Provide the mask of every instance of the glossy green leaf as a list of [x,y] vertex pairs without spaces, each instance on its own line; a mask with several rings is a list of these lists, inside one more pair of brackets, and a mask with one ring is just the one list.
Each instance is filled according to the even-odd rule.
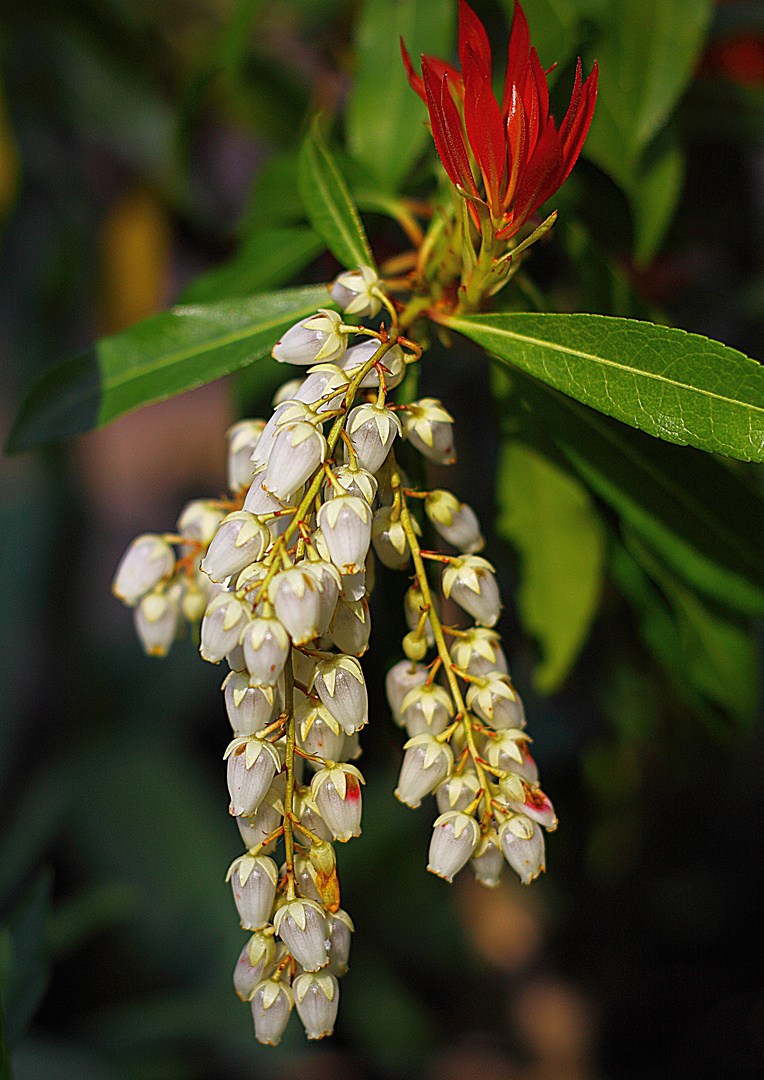
[[620,0],[603,8],[602,31],[591,51],[600,66],[599,94],[593,122],[583,152],[621,184],[633,173],[641,151],[665,123],[692,76],[702,47],[713,6],[710,0]]
[[[573,54],[576,44],[576,25],[578,18],[575,0],[523,0],[522,6],[528,22],[532,42],[545,69],[556,63],[558,72]],[[507,22],[511,26],[515,0],[500,0],[507,17]],[[550,74],[550,83],[555,75]]]
[[356,29],[356,72],[347,112],[347,138],[350,151],[387,189],[396,190],[407,176],[429,138],[426,126],[427,110],[409,85],[402,60],[399,40],[403,39],[415,66],[422,53],[447,57],[451,50],[456,5],[450,0],[365,0]]
[[637,428],[668,441],[746,460],[764,461],[764,369],[759,363],[720,343],[677,329],[634,320],[591,315],[509,313],[444,317],[442,323],[466,335],[506,363],[527,372],[580,401]]
[[[764,615],[764,499],[731,468],[712,456],[655,439],[611,419],[517,371],[511,375],[511,389],[497,387],[507,430],[549,453],[557,451],[559,463],[571,467],[618,516],[649,543],[683,580],[710,597],[748,615]],[[497,372],[500,381],[506,379],[504,366]]]
[[332,307],[326,287],[318,285],[267,293],[247,300],[234,300],[206,306],[179,306],[145,320],[122,332],[101,340],[89,351],[70,359],[48,372],[35,384],[23,404],[8,442],[8,451],[19,451],[68,437],[104,425],[119,416],[149,402],[161,400],[209,382],[267,355],[281,334],[295,322],[321,307]]
[[179,301],[183,304],[206,304],[228,299],[247,296],[275,287],[287,281],[304,268],[324,249],[324,243],[309,227],[287,227],[267,228],[254,232],[246,238],[240,250],[235,257],[221,266],[204,273],[187,287]]
[[498,511],[496,526],[499,533],[512,542],[520,554],[521,572],[517,601],[519,613],[526,632],[536,638],[541,647],[542,659],[533,673],[537,688],[544,693],[554,692],[563,684],[587,638],[600,601],[604,568],[605,538],[602,522],[585,488],[567,473],[530,447],[516,440],[506,440],[502,446],[498,467],[496,492]]
[[302,143],[298,165],[298,180],[300,193],[311,224],[341,264],[351,270],[363,265],[374,266],[374,261],[362,223],[345,181],[321,133],[318,117]]

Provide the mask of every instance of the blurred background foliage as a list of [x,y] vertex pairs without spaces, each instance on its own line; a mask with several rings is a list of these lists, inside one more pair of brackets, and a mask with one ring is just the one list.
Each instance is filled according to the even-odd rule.
[[[422,390],[440,395],[458,419],[460,462],[449,474],[432,473],[480,511],[507,600],[502,623],[514,678],[527,701],[536,756],[562,823],[549,845],[549,873],[527,890],[512,881],[489,893],[462,876],[452,888],[423,870],[431,814],[412,814],[391,796],[401,752],[382,697],[384,670],[398,657],[403,581],[383,571],[374,595],[374,647],[365,668],[377,707],[364,737],[364,838],[340,851],[343,903],[358,927],[335,1038],[310,1047],[295,1026],[277,1052],[255,1045],[247,1008],[234,999],[230,975],[243,940],[223,875],[239,846],[219,758],[228,736],[216,669],[200,662],[193,642],[182,642],[162,664],[141,656],[129,615],[108,592],[116,560],[136,532],[171,527],[185,500],[224,489],[224,430],[239,414],[263,414],[279,374],[266,362],[56,447],[4,460],[0,491],[0,967],[5,1033],[15,1080],[210,1080],[261,1077],[615,1078],[760,1076],[764,1067],[764,992],[757,926],[764,791],[759,681],[763,585],[761,467],[742,467],[629,430],[518,373],[487,372],[479,350],[434,346],[423,367]],[[424,112],[404,81],[396,39],[402,30],[412,53],[452,49],[455,11],[448,0],[46,0],[27,0],[0,13],[1,426],[7,432],[24,391],[51,363],[178,301],[205,302],[332,277],[338,266],[306,223],[297,191],[296,151],[311,113],[323,109],[347,144],[342,161],[380,259],[404,241],[385,215],[411,169],[410,192],[426,189]],[[601,63],[600,100],[585,156],[556,200],[560,222],[519,280],[522,307],[650,317],[712,336],[761,358],[764,321],[764,6],[751,0],[525,0],[534,41],[564,103],[576,55]],[[504,48],[510,0],[474,0],[497,48]],[[0,1075],[10,1075],[5,1041],[0,1036]]]

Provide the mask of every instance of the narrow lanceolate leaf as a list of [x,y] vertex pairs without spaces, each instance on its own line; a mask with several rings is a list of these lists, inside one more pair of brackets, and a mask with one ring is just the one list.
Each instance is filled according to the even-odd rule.
[[149,402],[161,400],[212,381],[269,354],[280,335],[294,323],[323,307],[332,307],[326,287],[318,285],[267,293],[245,300],[227,301],[213,305],[179,306],[145,320],[123,332],[100,340],[89,351],[67,360],[44,375],[30,390],[9,438],[8,451],[15,452],[63,439],[104,425],[119,416]]
[[534,674],[535,683],[542,692],[554,692],[564,682],[585,642],[599,606],[604,570],[605,538],[602,521],[584,487],[552,462],[522,442],[508,439],[502,446],[497,479],[498,531],[516,546],[521,560],[521,576],[518,598],[519,613],[526,631],[539,641],[543,657]]
[[320,132],[317,118],[303,143],[298,162],[298,177],[300,193],[311,224],[333,254],[347,269],[355,269],[361,265],[375,266],[363,225],[344,179]]
[[764,367],[738,351],[698,335],[645,322],[595,315],[578,315],[509,313],[443,317],[440,321],[478,343],[503,362],[527,372],[568,395],[626,423],[668,441],[745,460],[764,461]]
[[747,615],[764,615],[764,498],[733,469],[712,455],[652,438],[591,409],[519,372],[513,372],[509,389],[498,384],[507,381],[507,367],[497,365],[493,387],[500,399],[507,432],[539,448],[572,471],[635,532],[689,585],[726,606]]

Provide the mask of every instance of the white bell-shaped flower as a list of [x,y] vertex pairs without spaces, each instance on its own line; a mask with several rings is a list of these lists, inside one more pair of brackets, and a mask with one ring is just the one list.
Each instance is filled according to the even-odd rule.
[[461,502],[449,492],[439,488],[428,493],[424,502],[425,512],[439,534],[448,543],[464,553],[471,554],[481,551],[485,542],[480,530],[479,522],[473,510],[466,504]]
[[253,514],[248,511],[241,510],[229,514],[221,523],[201,563],[201,568],[213,582],[222,582],[232,575],[237,574],[250,564],[260,559],[271,542],[271,534],[267,527]]
[[214,663],[221,661],[235,646],[239,641],[242,633],[250,618],[249,610],[245,604],[231,593],[223,592],[216,595],[208,605],[201,626],[200,653],[205,660]]
[[404,659],[395,664],[386,675],[386,696],[395,722],[402,726],[401,712],[403,701],[410,690],[417,686],[422,686],[427,680],[430,671],[426,666]]
[[278,404],[265,426],[252,454],[252,464],[256,470],[267,465],[276,437],[284,425],[300,422],[310,422],[315,419],[311,406],[306,403],[289,399]]
[[480,828],[474,817],[459,810],[449,810],[438,817],[434,823],[429,850],[429,859],[427,869],[450,882],[456,874],[464,867],[476,848],[480,838]]
[[345,574],[341,575],[341,594],[343,599],[350,602],[356,602],[367,595],[366,584],[366,568],[353,574]]
[[367,265],[361,265],[358,269],[343,272],[333,282],[330,292],[332,298],[345,313],[361,317],[366,316],[373,317],[377,315],[382,305],[380,296],[383,286],[375,270]]
[[[375,500],[378,489],[378,483],[375,477],[365,469],[350,463],[334,466],[334,477],[347,494],[363,499],[371,506]],[[327,499],[333,498],[335,493],[331,484],[327,481],[325,491]]]
[[358,657],[362,656],[368,649],[371,630],[371,620],[368,602],[365,597],[356,602],[345,601],[341,596],[338,601],[333,623],[331,627],[331,634],[333,642],[340,652]]
[[493,672],[483,677],[480,682],[472,683],[467,691],[466,704],[472,710],[483,720],[497,730],[509,728],[524,728],[526,723],[523,703],[507,677],[499,672]]
[[250,816],[254,814],[267,795],[274,777],[281,769],[282,761],[274,744],[254,738],[234,739],[229,745],[224,756],[228,763],[227,770],[228,787],[231,800],[230,812],[234,816]]
[[282,940],[293,957],[307,971],[316,971],[325,966],[329,961],[327,942],[328,929],[324,910],[317,902],[305,899],[295,899],[284,904],[277,910],[273,920],[276,933]]
[[268,461],[263,487],[281,500],[288,500],[313,474],[327,455],[327,443],[322,433],[309,422],[296,422],[283,426],[276,434]]
[[[406,566],[410,558],[409,544],[398,511],[392,507],[382,506],[375,511],[372,528],[372,542],[377,556],[384,565],[391,569],[399,570]],[[415,532],[419,532],[418,526],[412,517],[411,522]]]
[[363,571],[371,537],[372,512],[368,502],[355,496],[340,494],[324,502],[317,515],[317,521],[332,563],[337,567],[341,574],[354,574]]
[[307,706],[300,710],[297,717],[296,732],[298,744],[304,751],[327,760],[338,760],[344,748],[344,733],[337,721],[321,701],[309,700]]
[[504,859],[497,833],[493,831],[482,837],[475,850],[471,863],[476,880],[488,887],[492,888],[498,886],[504,864]]
[[306,972],[296,977],[293,983],[293,990],[296,1008],[305,1029],[308,1040],[319,1039],[332,1034],[337,1015],[339,999],[339,991],[337,979],[331,974],[315,974]]
[[444,596],[451,598],[473,617],[477,623],[487,627],[493,626],[498,620],[501,609],[499,590],[493,574],[493,567],[487,560],[475,555],[469,555],[452,559],[450,563],[444,567],[442,581]]
[[275,863],[268,856],[247,854],[234,861],[228,873],[228,878],[231,882],[234,898],[241,922],[242,928],[257,931],[268,925],[274,902],[278,877],[278,871]]
[[519,876],[524,884],[528,884],[545,869],[544,856],[544,839],[540,827],[524,815],[518,815],[510,818],[502,824],[499,830],[499,839],[502,851],[506,860]]
[[480,789],[480,783],[475,771],[466,771],[452,775],[442,782],[436,790],[436,799],[439,811],[444,813],[450,810],[463,810],[474,801]]
[[426,683],[413,687],[408,693],[401,704],[401,719],[410,737],[425,734],[436,736],[444,732],[454,714],[454,705],[450,694],[442,687],[434,683]]
[[351,935],[355,928],[349,915],[341,909],[328,915],[327,920],[329,931],[330,947],[329,951],[330,961],[325,971],[339,978],[347,972],[351,941]]
[[312,367],[298,389],[292,396],[293,400],[316,406],[318,414],[332,411],[342,406],[349,382],[348,376],[337,364],[329,363],[323,363]]
[[310,560],[300,565],[314,577],[318,585],[320,594],[320,610],[318,624],[318,636],[325,634],[328,630],[335,612],[342,584],[339,572],[331,562],[322,559]]
[[327,842],[333,840],[333,835],[324,820],[308,789],[295,795],[294,806],[294,812],[301,823],[311,832]]
[[404,745],[405,752],[397,787],[394,794],[403,803],[413,808],[419,807],[422,798],[434,790],[450,772],[453,767],[453,755],[449,746],[438,742],[437,738],[427,734],[423,734],[410,739]]
[[251,484],[255,469],[252,459],[258,441],[266,425],[266,421],[261,419],[245,419],[233,425],[226,433],[228,445],[227,468],[228,487],[233,492],[238,492]]
[[475,626],[460,632],[451,646],[450,655],[457,668],[473,676],[484,676],[494,671],[507,674],[508,668],[505,656],[501,647],[499,634],[487,628]]
[[275,574],[269,585],[268,595],[277,617],[286,629],[295,645],[300,645],[317,637],[321,611],[321,594],[317,579],[307,570],[307,564],[301,564]]
[[249,682],[248,674],[244,672],[239,673],[230,671],[222,685],[227,714],[235,736],[248,736],[267,726],[273,718],[276,702],[276,696],[273,686],[252,686]]
[[212,500],[193,500],[185,506],[177,522],[178,532],[186,539],[195,541],[203,545],[209,544],[225,514],[218,503]]
[[320,308],[318,313],[303,320],[290,328],[272,350],[273,357],[279,362],[303,365],[311,365],[322,362],[332,362],[341,357],[347,346],[347,333],[342,330],[342,318],[337,312]]
[[424,398],[408,405],[403,412],[403,426],[405,437],[425,456],[441,464],[452,464],[456,459],[453,438],[453,419],[438,400],[431,398]]
[[265,979],[257,985],[251,999],[251,1005],[257,1042],[273,1046],[278,1045],[289,1020],[294,1002],[291,988],[279,980],[273,979]]
[[368,721],[368,695],[360,663],[355,657],[340,655],[317,659],[311,682],[310,688],[316,691],[324,705],[335,718],[347,734],[351,734],[363,727]]
[[541,825],[549,831],[554,831],[558,823],[556,815],[550,800],[539,787],[531,788],[521,784],[518,791],[518,774],[511,774],[500,781],[500,792],[504,799],[505,804],[510,810],[524,815],[533,821]]
[[246,665],[253,686],[274,686],[283,670],[289,655],[290,643],[288,633],[278,618],[269,617],[258,617],[251,621],[244,632],[241,642]]
[[397,415],[389,408],[372,403],[365,403],[355,407],[349,414],[345,429],[360,466],[372,473],[376,473],[384,462],[396,436],[401,434],[403,429]]
[[236,993],[244,1001],[250,1001],[258,983],[272,971],[276,951],[273,935],[259,931],[254,933],[241,952],[234,970],[233,980]]
[[528,737],[522,729],[509,728],[502,730],[489,740],[486,749],[486,758],[492,767],[516,773],[523,763]]
[[311,793],[324,820],[332,832],[334,838],[343,843],[361,833],[362,798],[360,785],[364,782],[360,770],[349,764],[336,764],[330,767],[319,770],[314,776],[311,783]]
[[[351,379],[361,367],[365,367],[379,349],[380,345],[379,340],[372,338],[348,348],[338,363]],[[403,351],[396,345],[386,351],[379,361],[386,389],[390,390],[398,386],[405,376],[406,367]],[[377,388],[379,384],[379,367],[375,364],[360,381],[360,388]]]
[[147,593],[172,574],[175,568],[175,554],[169,543],[159,536],[151,534],[144,534],[134,539],[123,556],[117,569],[112,587],[113,594],[128,605],[133,606]]
[[[284,814],[283,804],[276,788],[272,785],[254,814],[247,816],[239,816],[235,818],[241,837],[247,849],[252,850],[259,847],[280,825]],[[275,847],[275,841],[271,841],[267,846],[262,849],[262,854],[269,854]]]
[[165,657],[176,637],[180,621],[180,613],[177,603],[172,594],[166,591],[156,590],[143,597],[136,608],[134,619],[136,632],[143,648],[148,655]]

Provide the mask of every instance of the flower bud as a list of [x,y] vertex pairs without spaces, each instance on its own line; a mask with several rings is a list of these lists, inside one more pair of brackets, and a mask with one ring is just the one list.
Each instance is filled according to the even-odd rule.
[[175,556],[172,547],[161,537],[151,534],[144,534],[134,539],[123,556],[117,569],[112,587],[113,594],[129,606],[135,606],[141,597],[152,590],[164,579],[169,577],[175,569]]
[[405,654],[411,662],[418,662],[425,658],[428,648],[426,634],[416,631],[412,631],[405,635],[402,641],[402,647]]
[[317,515],[317,522],[322,534],[331,560],[342,574],[354,574],[363,571],[371,537],[372,510],[364,500],[354,496],[341,494],[323,503]]
[[284,426],[277,433],[272,446],[263,483],[264,488],[281,500],[287,500],[300,488],[315,471],[327,456],[328,450],[326,441],[322,433],[311,424],[306,422],[296,422]]
[[437,399],[425,398],[407,405],[403,413],[403,425],[405,437],[425,456],[441,464],[452,464],[456,459],[453,441],[453,419]]
[[499,731],[496,736],[488,740],[486,755],[489,764],[496,768],[511,772],[517,772],[523,763],[525,747],[528,737],[521,729],[510,728]]
[[318,637],[327,633],[336,609],[341,587],[341,577],[334,564],[322,559],[311,560],[301,564],[303,568],[314,577],[318,585],[320,606],[318,626]]
[[180,610],[184,618],[193,623],[198,623],[202,619],[208,603],[216,593],[215,587],[211,581],[200,573],[192,576],[184,575],[180,582]]
[[228,786],[231,799],[230,813],[234,816],[249,816],[255,813],[268,792],[274,777],[281,769],[281,761],[277,749],[270,743],[254,738],[233,740],[229,745],[224,756],[228,763]]
[[437,489],[430,492],[424,501],[425,511],[439,535],[454,547],[465,553],[471,554],[482,550],[485,542],[481,534],[478,520],[473,510],[466,504],[460,502],[449,492]]
[[502,851],[507,862],[517,873],[524,884],[528,884],[545,869],[544,862],[544,840],[540,827],[522,814],[510,818],[502,824],[499,830],[499,839]]
[[364,598],[356,602],[345,601],[341,596],[337,605],[331,631],[332,640],[339,651],[345,654],[359,657],[363,655],[368,648],[371,629],[371,622],[368,601]]
[[[408,541],[403,526],[397,513],[392,507],[382,506],[375,512],[372,528],[372,542],[376,553],[381,562],[389,568],[397,570],[401,569],[409,562],[410,552]],[[420,531],[415,521],[411,519],[415,533]]]
[[252,735],[269,724],[273,717],[276,699],[273,687],[250,686],[247,673],[238,673],[230,671],[223,683],[224,700],[228,717],[235,735],[240,737]]
[[515,776],[511,775],[500,782],[500,789],[509,809],[523,815],[541,825],[549,831],[554,831],[558,823],[557,818],[550,800],[540,788],[530,789],[521,785],[522,794],[517,793],[507,786],[509,781],[515,780]]
[[485,886],[493,888],[499,885],[504,862],[504,858],[501,849],[497,833],[493,831],[482,837],[475,850],[471,863],[476,880]]
[[268,594],[278,619],[286,629],[295,645],[300,645],[318,636],[318,626],[321,613],[321,602],[319,586],[316,580],[302,564],[277,573],[270,582]]
[[[379,362],[361,379],[360,388],[377,388],[379,384],[379,376],[378,365],[382,368],[385,387],[389,390],[398,386],[405,376],[405,362],[404,355],[400,347],[396,345],[386,351]],[[369,362],[381,345],[377,339],[369,339],[349,348],[338,362],[342,368],[350,377]]]
[[208,605],[201,626],[201,634],[200,653],[205,660],[216,663],[223,659],[238,643],[242,633],[250,618],[249,612],[246,605],[229,592],[223,592],[216,595]]
[[280,362],[304,365],[336,361],[344,352],[347,345],[347,333],[341,330],[342,320],[340,315],[331,310],[319,309],[319,313],[304,320],[289,329],[272,350],[273,357]]
[[271,541],[271,534],[267,527],[250,512],[241,510],[231,513],[222,521],[201,563],[201,569],[215,582],[222,582],[227,578],[242,571],[246,566],[260,559],[267,549]]
[[[334,468],[334,477],[340,485],[348,494],[364,500],[371,506],[375,500],[378,489],[377,479],[367,470],[351,464],[347,463],[339,465]],[[331,484],[327,483],[326,493],[327,499],[335,497]]]
[[290,399],[279,403],[275,408],[262,433],[252,454],[252,463],[256,470],[267,465],[276,438],[282,428],[286,425],[298,422],[311,422],[315,420],[315,415],[311,406],[307,403]]
[[441,783],[437,789],[436,794],[437,805],[441,813],[453,810],[463,810],[474,801],[480,789],[480,782],[475,772],[467,771],[460,774],[453,774]]
[[480,624],[489,627],[494,625],[500,616],[501,604],[498,589],[491,564],[479,556],[470,555],[459,558],[455,558],[444,568],[442,580],[444,596],[452,598]]
[[436,736],[445,731],[454,712],[454,706],[451,697],[442,686],[432,683],[425,683],[410,690],[401,704],[401,719],[411,737],[423,734]]
[[428,870],[451,882],[456,873],[463,868],[473,853],[480,838],[480,828],[474,817],[457,810],[449,810],[438,817],[434,823],[429,852]]
[[186,505],[177,522],[178,531],[186,539],[195,541],[203,545],[209,544],[225,514],[218,504],[211,500],[193,500]]
[[311,793],[324,820],[330,829],[335,839],[344,842],[361,833],[361,821],[362,804],[360,784],[363,783],[363,777],[357,768],[347,763],[320,770],[315,774],[311,783]]
[[228,444],[227,473],[229,489],[235,493],[250,485],[254,476],[255,467],[251,459],[258,441],[266,425],[266,421],[259,419],[247,419],[234,424],[226,433]]
[[330,291],[332,299],[342,308],[345,314],[374,317],[380,310],[382,302],[379,296],[382,284],[375,271],[367,265],[361,265],[357,270],[345,271],[338,276],[333,283]]
[[[279,826],[283,818],[284,808],[277,790],[272,785],[254,814],[250,816],[239,816],[235,819],[242,839],[248,850],[253,850],[265,841]],[[269,854],[275,846],[274,840],[267,847],[262,849],[262,854]]]
[[405,752],[397,787],[394,793],[399,800],[413,808],[419,807],[423,797],[433,791],[453,768],[453,754],[447,745],[439,743],[434,736],[423,734],[408,740],[404,747]]
[[179,623],[179,612],[177,604],[174,599],[168,592],[154,591],[143,597],[135,610],[134,620],[136,631],[142,646],[147,654],[155,656],[165,656],[175,639]]
[[425,683],[429,675],[429,669],[425,666],[416,664],[408,660],[401,660],[391,668],[386,677],[386,695],[395,722],[402,726],[401,712],[403,701],[410,690]]
[[500,637],[495,631],[482,627],[470,627],[457,637],[451,647],[450,654],[457,668],[473,676],[484,676],[494,671],[506,674],[508,669],[505,656],[499,643]]
[[[284,508],[278,498],[263,488],[263,482],[268,466],[259,466],[255,474],[244,500],[243,509],[253,514],[265,517],[275,514]],[[283,520],[277,517],[276,522]],[[273,533],[273,525],[270,529]],[[289,516],[283,515],[284,519]]]
[[329,960],[326,944],[328,929],[323,909],[317,902],[305,899],[296,899],[286,903],[278,909],[274,917],[274,925],[276,932],[294,958],[308,972],[316,971],[327,964]]
[[341,655],[317,659],[310,688],[315,690],[326,707],[339,723],[348,735],[362,728],[368,720],[368,696],[361,666],[355,657]]
[[251,1003],[257,1041],[263,1044],[274,1046],[279,1043],[289,1020],[294,1001],[290,987],[275,979],[266,979],[257,985],[252,996]]
[[401,423],[396,414],[389,408],[372,403],[366,403],[357,406],[349,413],[345,429],[360,466],[372,473],[376,473],[385,460],[396,436],[402,433]]
[[328,760],[338,760],[344,747],[344,733],[337,721],[323,703],[313,700],[299,714],[296,729],[298,745],[306,752]]
[[508,677],[497,672],[492,672],[479,682],[471,684],[466,697],[467,707],[475,712],[478,716],[495,729],[522,728],[526,725],[525,714],[521,699],[510,683]]
[[235,990],[242,1001],[249,1001],[254,994],[256,986],[272,968],[276,950],[273,935],[259,931],[254,933],[242,950],[236,965],[233,978]]
[[292,395],[293,399],[312,405],[319,403],[317,411],[319,415],[339,408],[342,404],[348,388],[349,379],[346,373],[335,363],[323,363],[312,367],[297,391]]
[[247,625],[241,640],[245,663],[253,686],[274,686],[284,668],[289,654],[290,644],[286,629],[278,619],[270,617],[257,617]]
[[[425,611],[426,603],[422,591],[415,583],[407,591],[404,598],[404,612],[407,624],[412,632],[419,627],[423,612]],[[436,643],[429,614],[423,623],[423,631],[428,647],[432,647]],[[438,615],[440,614],[438,598],[431,594],[430,601]]]
[[276,864],[268,856],[247,854],[236,860],[229,869],[228,878],[232,884],[234,898],[243,929],[260,930],[269,923],[275,897],[278,875]]
[[352,933],[354,929],[354,925],[348,914],[341,909],[327,916],[330,945],[329,953],[330,959],[327,969],[327,973],[340,977],[347,972]]
[[332,1033],[337,1015],[339,999],[339,990],[336,978],[332,975],[304,973],[296,977],[293,984],[294,998],[298,1014],[304,1026],[308,1039],[319,1039]]

